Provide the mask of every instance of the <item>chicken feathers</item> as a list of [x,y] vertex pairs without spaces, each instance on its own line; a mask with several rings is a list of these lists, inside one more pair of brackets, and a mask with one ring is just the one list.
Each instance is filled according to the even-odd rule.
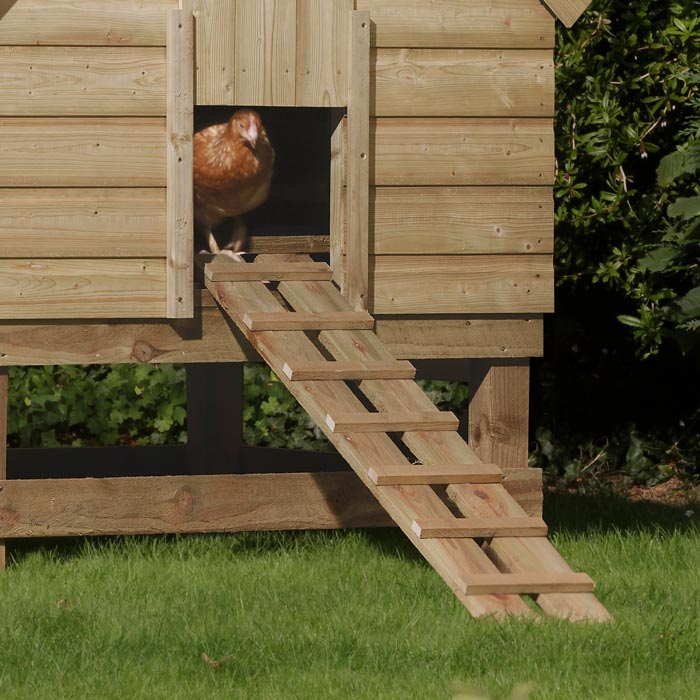
[[[263,204],[268,197],[272,178],[275,155],[259,115],[251,109],[242,109],[235,112],[227,122],[210,126],[201,130],[194,135],[194,215],[199,234],[203,236],[211,252],[227,254],[236,257],[244,248],[246,237],[245,227],[240,216]],[[214,228],[230,217],[235,217],[231,239],[224,245],[220,247],[213,232]]]

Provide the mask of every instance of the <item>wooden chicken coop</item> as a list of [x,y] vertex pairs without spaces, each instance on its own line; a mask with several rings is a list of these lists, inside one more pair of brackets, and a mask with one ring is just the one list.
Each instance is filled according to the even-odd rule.
[[[542,314],[553,311],[554,21],[573,24],[590,0],[0,0],[0,397],[7,394],[7,367],[45,364],[188,363],[188,445],[183,447],[0,451],[0,537],[351,527],[398,524],[473,615],[536,614],[520,597],[528,593],[545,614],[602,620],[608,617],[586,575],[573,572],[547,541],[541,514],[540,472],[527,467],[529,358],[542,354]],[[242,105],[260,111],[278,156],[269,207],[260,209],[248,243],[246,264],[217,258],[198,271],[193,239],[192,138],[196,126],[225,118]],[[241,444],[241,366],[247,360],[266,360],[335,445],[339,456],[250,448]],[[472,396],[464,441],[454,415],[436,410],[412,378],[435,370],[436,361],[453,361],[448,372],[469,380]],[[5,430],[5,400],[0,398],[0,438]]]

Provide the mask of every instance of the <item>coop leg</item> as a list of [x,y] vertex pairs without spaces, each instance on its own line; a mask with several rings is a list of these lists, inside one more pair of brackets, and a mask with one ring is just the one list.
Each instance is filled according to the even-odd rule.
[[242,441],[242,363],[196,363],[186,365],[187,383],[187,457],[188,473],[193,474],[235,473]]
[[[5,367],[0,367],[0,480],[5,480],[7,477],[7,435],[8,383],[8,369]],[[0,540],[0,571],[4,571],[6,564],[6,549],[4,540]]]
[[469,405],[468,430],[468,440],[470,445],[484,462],[497,464],[502,468],[525,468],[528,463],[529,374],[529,358],[470,360],[469,380],[471,397]]

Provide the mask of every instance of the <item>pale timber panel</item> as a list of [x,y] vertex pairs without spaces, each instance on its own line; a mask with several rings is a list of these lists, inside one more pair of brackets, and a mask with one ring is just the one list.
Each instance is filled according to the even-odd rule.
[[0,319],[16,319],[113,317],[161,317],[165,315],[165,261],[159,259],[65,260],[0,260]]
[[370,180],[373,185],[552,185],[554,178],[554,151],[552,121],[544,119],[377,118],[370,126],[370,141],[373,152],[370,164]]
[[0,87],[0,116],[30,115],[35,116],[80,116],[103,115],[110,116],[165,115],[166,106],[165,51],[162,47],[140,47],[126,48],[104,47],[38,47],[15,46],[0,48],[0,65],[2,65],[3,81]]
[[552,253],[553,247],[554,205],[550,188],[440,187],[387,187],[370,190],[370,254],[464,254],[487,253]]
[[296,0],[236,0],[236,11],[234,53],[235,76],[234,91],[236,104],[279,106],[293,106],[295,102],[296,54]]
[[4,166],[0,169],[0,186],[58,187],[151,186],[166,186],[166,143],[164,118],[94,118],[0,118],[0,160]]
[[388,49],[375,49],[372,62],[373,96],[371,113],[378,116],[462,116],[485,117],[505,116],[526,117],[550,117],[554,110],[554,71],[552,51],[520,50],[486,51],[482,50],[434,49]]
[[296,106],[344,107],[347,103],[348,77],[348,40],[350,12],[353,8],[354,0],[297,0]]
[[0,45],[67,45],[164,46],[166,42],[166,11],[178,8],[178,0],[57,0],[1,0],[0,5]]
[[235,51],[233,29],[235,25],[236,0],[193,0],[196,32],[196,103],[200,105],[234,105]]
[[372,44],[381,47],[390,47],[519,48],[552,48],[554,44],[554,19],[541,3],[528,0],[438,0],[356,0],[357,9],[370,11],[372,20],[376,28]]
[[590,4],[591,0],[543,0],[545,3],[554,13],[567,27],[571,27]]
[[553,269],[551,256],[375,256],[370,260],[373,283],[373,312],[379,314],[406,313],[541,313],[553,311]]
[[35,258],[126,257],[164,257],[166,253],[165,238],[165,188],[88,188],[22,189],[0,189],[0,257],[14,258],[31,257]]

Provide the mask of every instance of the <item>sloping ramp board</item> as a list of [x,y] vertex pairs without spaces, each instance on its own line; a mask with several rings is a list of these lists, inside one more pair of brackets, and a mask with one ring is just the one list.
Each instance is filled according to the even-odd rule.
[[[520,597],[528,593],[546,614],[573,619],[609,620],[609,614],[592,593],[594,583],[587,575],[573,572],[543,535],[547,528],[541,520],[529,518],[502,486],[502,472],[494,465],[483,465],[456,430],[448,415],[441,414],[412,378],[380,378],[374,372],[368,379],[348,379],[323,373],[320,378],[290,380],[288,368],[301,365],[333,368],[335,363],[367,364],[371,369],[384,362],[390,371],[395,360],[372,330],[352,323],[353,309],[331,281],[295,279],[281,282],[274,294],[263,280],[216,282],[209,278],[205,281],[213,296],[367,486],[378,501],[474,616],[533,615],[537,613]],[[276,329],[252,330],[245,318],[258,317],[301,319],[326,318],[330,315],[351,320],[347,325],[308,334],[300,321],[283,324]],[[332,430],[333,416],[351,417],[343,431]],[[406,451],[399,448],[388,432],[398,431]],[[274,257],[265,256],[266,272]],[[324,324],[310,322],[308,327],[317,329]],[[253,267],[257,263],[229,263]]]

